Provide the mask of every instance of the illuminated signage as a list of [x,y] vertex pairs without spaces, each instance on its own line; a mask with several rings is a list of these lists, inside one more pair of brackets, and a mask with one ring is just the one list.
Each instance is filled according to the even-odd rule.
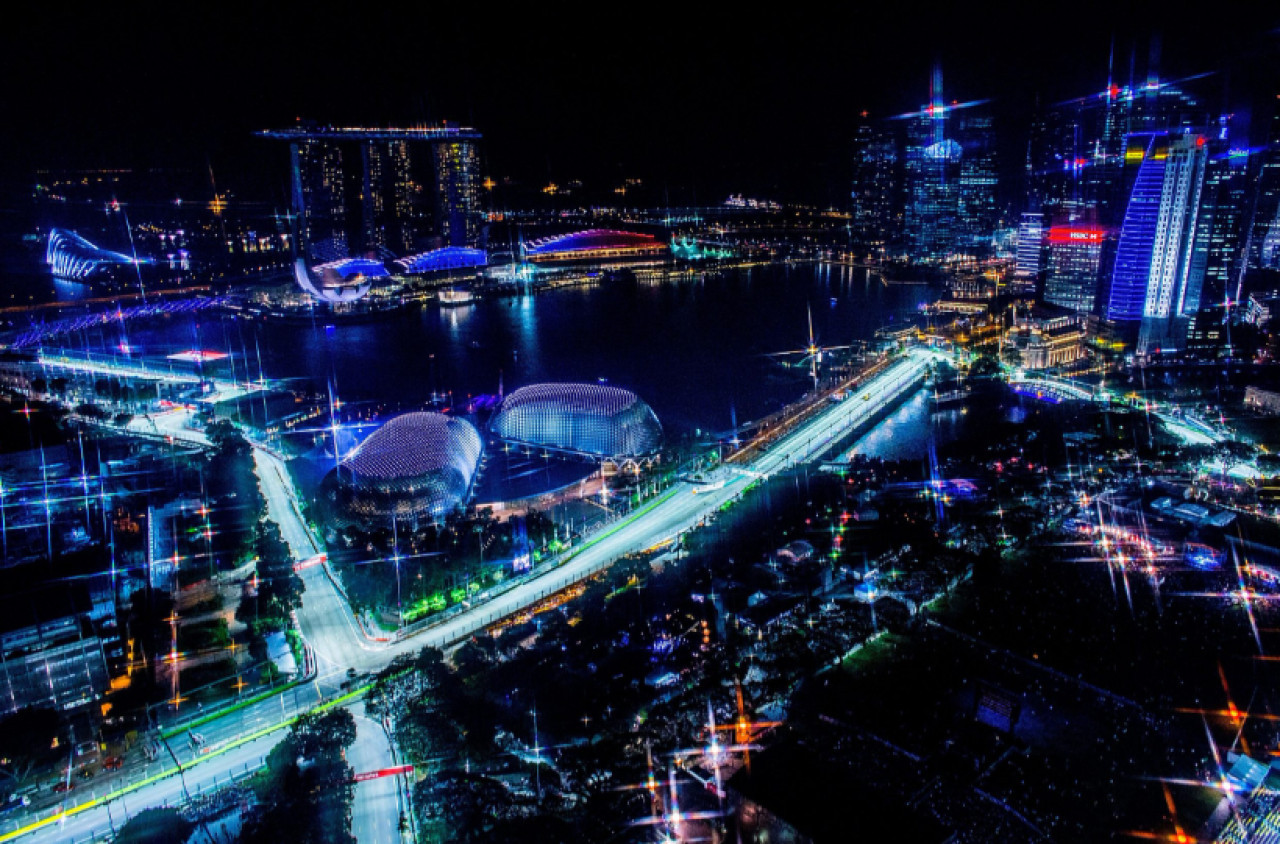
[[1055,226],[1049,230],[1049,242],[1054,243],[1088,243],[1093,244],[1102,242],[1106,235],[1106,231],[1100,228]]

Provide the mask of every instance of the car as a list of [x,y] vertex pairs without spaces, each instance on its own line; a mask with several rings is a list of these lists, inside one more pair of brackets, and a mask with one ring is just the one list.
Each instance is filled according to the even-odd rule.
[[110,756],[105,759],[103,763],[103,770],[113,771],[118,770],[123,767],[123,760],[117,756]]
[[0,814],[6,814],[21,807],[29,806],[30,802],[30,798],[25,795],[13,794],[0,805]]
[[72,791],[75,787],[74,783],[65,780],[61,780],[53,786],[53,791],[56,793],[64,793]]

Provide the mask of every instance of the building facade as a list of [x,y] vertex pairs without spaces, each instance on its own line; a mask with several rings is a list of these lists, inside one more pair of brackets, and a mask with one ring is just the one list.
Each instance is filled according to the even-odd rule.
[[66,617],[17,629],[0,636],[0,713],[8,714],[25,707],[48,707],[60,710],[71,710],[91,703],[107,689],[109,678],[101,638],[86,632],[78,616]]
[[1185,341],[1186,322],[1199,308],[1205,263],[1196,250],[1196,229],[1205,172],[1206,151],[1204,135],[1154,134],[1139,136],[1145,143],[1140,146],[1142,160],[1125,215],[1112,275],[1106,313],[1109,320],[1140,326],[1137,350],[1142,355],[1158,349],[1181,348]]
[[1087,314],[1093,311],[1098,290],[1100,261],[1107,232],[1102,227],[1085,223],[1051,226],[1047,237],[1048,265],[1045,276],[1044,299],[1047,303],[1063,307],[1080,314]]
[[258,133],[262,136],[290,142],[292,197],[298,255],[308,267],[356,258],[386,261],[444,246],[474,247],[480,236],[480,176],[477,143],[482,135],[468,128],[433,127],[418,129],[351,129],[305,128]]

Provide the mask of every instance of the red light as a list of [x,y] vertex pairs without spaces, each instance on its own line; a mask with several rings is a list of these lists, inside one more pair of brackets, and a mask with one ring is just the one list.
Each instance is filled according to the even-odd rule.
[[1050,243],[1101,243],[1106,235],[1106,229],[1086,227],[1055,226],[1050,228],[1048,239]]
[[1196,144],[1199,148],[1205,144],[1205,138],[1201,136],[1202,137],[1197,137]]

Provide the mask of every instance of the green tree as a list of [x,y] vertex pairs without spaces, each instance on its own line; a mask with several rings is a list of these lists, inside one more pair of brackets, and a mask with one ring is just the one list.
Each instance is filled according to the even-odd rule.
[[0,721],[0,772],[13,784],[20,784],[36,769],[61,754],[54,748],[56,739],[61,739],[61,722],[56,712],[49,708],[29,708],[18,711]]
[[283,630],[287,627],[290,613],[301,605],[301,597],[306,587],[294,569],[294,562],[287,546],[280,536],[278,526],[272,522],[258,522],[254,548],[257,554],[257,583],[256,594],[244,596],[236,613],[237,619],[251,627],[255,635]]
[[164,808],[160,809],[146,809],[128,820],[120,829],[114,840],[114,844],[169,844],[169,842],[184,841],[189,837],[194,828],[193,824],[185,820],[173,809]]
[[247,844],[279,844],[284,841],[312,844],[347,844],[356,840],[350,833],[351,806],[354,794],[351,769],[346,763],[344,752],[354,741],[356,733],[354,718],[348,710],[339,708],[322,713],[310,712],[300,717],[287,736],[269,753],[265,770],[256,783],[256,790],[264,809],[246,825],[241,840]]

